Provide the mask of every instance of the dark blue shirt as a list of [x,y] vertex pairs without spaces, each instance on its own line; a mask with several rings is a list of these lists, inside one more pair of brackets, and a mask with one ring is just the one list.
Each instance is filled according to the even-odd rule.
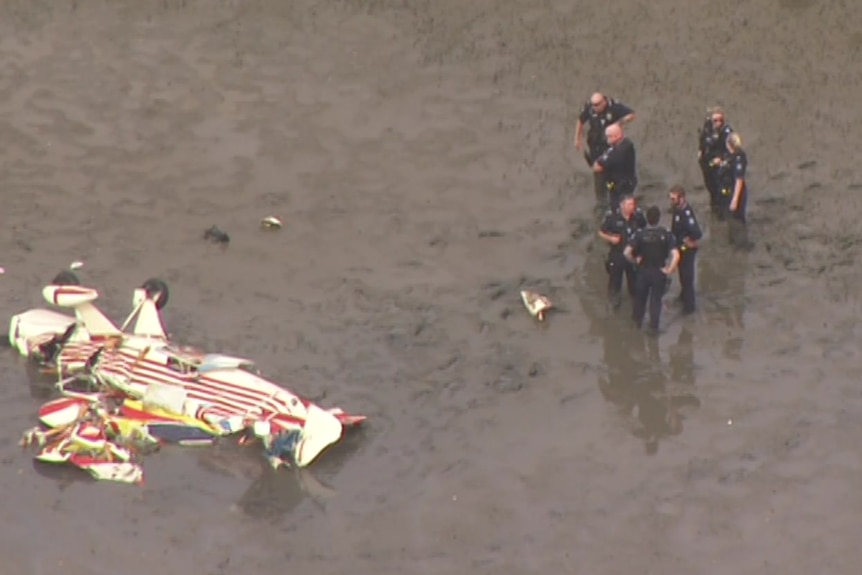
[[715,158],[720,158],[726,154],[727,150],[726,146],[727,138],[733,131],[729,124],[726,123],[716,130],[712,123],[711,118],[707,118],[705,123],[701,130],[700,135],[699,149],[702,155],[701,158],[705,163]]
[[604,111],[600,114],[593,109],[590,101],[586,102],[579,116],[579,120],[584,124],[588,126],[588,130],[586,140],[592,156],[594,158],[598,157],[608,146],[605,136],[605,128],[610,125],[635,112],[631,108],[611,98],[607,98],[607,105]]
[[664,267],[672,250],[677,248],[675,239],[673,234],[662,226],[643,228],[636,231],[631,241],[632,257],[642,257],[640,266],[646,268],[660,268]]
[[702,239],[702,231],[694,213],[690,205],[687,204],[683,207],[674,207],[672,211],[672,220],[671,231],[675,238],[680,249],[691,249],[684,246],[684,241],[687,237],[695,241]]
[[637,184],[636,167],[636,154],[634,145],[629,138],[624,138],[616,144],[607,148],[603,154],[595,162],[602,166],[605,178],[609,183],[613,183],[619,185],[625,182],[629,183],[633,186]]
[[748,161],[746,153],[741,150],[734,153],[730,153],[726,154],[719,170],[719,176],[722,189],[728,189],[732,194],[737,180],[744,180],[743,191],[746,192],[745,179]]
[[609,246],[612,252],[622,252],[632,239],[636,231],[646,227],[647,223],[642,211],[638,207],[629,219],[624,218],[620,212],[608,211],[600,228],[605,234],[617,235],[621,236],[621,243]]

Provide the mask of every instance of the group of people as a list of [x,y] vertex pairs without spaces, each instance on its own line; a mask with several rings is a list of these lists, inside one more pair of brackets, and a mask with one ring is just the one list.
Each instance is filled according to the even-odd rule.
[[[615,309],[621,305],[624,279],[629,294],[633,299],[633,319],[640,328],[649,310],[649,329],[658,332],[663,298],[671,282],[671,276],[678,271],[681,288],[680,297],[684,315],[695,312],[695,260],[702,231],[682,185],[670,187],[671,225],[669,229],[660,225],[661,211],[657,205],[650,206],[645,213],[638,208],[635,196],[638,184],[635,145],[625,134],[624,126],[636,119],[635,110],[597,91],[593,94],[580,113],[574,143],[592,170],[597,201],[608,209],[597,235],[610,245],[605,265],[608,276],[608,294]],[[741,248],[747,247],[746,212],[748,191],[746,185],[747,156],[742,146],[742,137],[730,127],[721,107],[710,108],[699,132],[698,160],[706,190],[709,194],[711,211],[719,221],[729,221],[730,243]]]

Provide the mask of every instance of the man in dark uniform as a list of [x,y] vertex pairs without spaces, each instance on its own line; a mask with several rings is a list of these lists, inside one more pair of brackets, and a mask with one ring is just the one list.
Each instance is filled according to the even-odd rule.
[[630,139],[626,138],[619,124],[614,124],[606,128],[605,135],[609,146],[594,163],[593,170],[604,175],[610,209],[618,211],[621,198],[627,195],[634,195],[637,185],[636,162],[636,154],[634,145]]
[[[623,252],[629,261],[638,265],[633,316],[636,325],[641,328],[649,301],[650,329],[654,332],[658,331],[662,306],[662,299],[667,287],[667,279],[675,271],[680,257],[673,234],[659,224],[661,213],[657,206],[651,206],[646,212],[647,227],[636,232],[632,240]],[[670,256],[670,263],[666,262]]]
[[615,309],[620,308],[623,279],[625,277],[629,295],[634,298],[635,292],[635,267],[623,256],[624,250],[637,230],[646,227],[646,220],[641,210],[637,207],[635,197],[627,196],[622,199],[618,211],[608,211],[604,221],[597,234],[611,246],[605,261],[606,270],[609,276],[608,283],[608,297]]
[[687,202],[686,191],[681,185],[674,185],[669,192],[669,197],[672,210],[672,218],[671,231],[675,238],[680,253],[679,270],[679,278],[681,286],[680,298],[683,304],[683,313],[688,314],[695,312],[695,263],[698,246],[698,242],[702,237],[702,232],[692,208]]
[[718,174],[719,163],[726,152],[726,139],[732,132],[730,125],[726,123],[723,109],[719,107],[708,108],[707,117],[699,133],[699,144],[698,159],[704,182],[710,197],[710,205],[713,213],[720,214],[720,200]]
[[719,175],[720,191],[722,202],[722,212],[725,216],[730,218],[729,234],[731,244],[739,248],[748,248],[748,242],[746,224],[746,213],[748,192],[746,182],[746,172],[748,163],[747,156],[742,146],[742,140],[738,133],[732,133],[727,139],[726,146],[727,152],[720,165]]
[[[574,139],[575,148],[579,151],[583,151],[586,162],[592,168],[594,163],[609,146],[605,138],[605,129],[612,124],[625,124],[635,119],[635,113],[631,108],[598,92],[592,95],[590,99],[584,106],[579,116]],[[594,187],[597,200],[603,202],[607,201],[603,173],[594,172]],[[584,150],[584,126],[589,126],[586,137],[587,149]]]

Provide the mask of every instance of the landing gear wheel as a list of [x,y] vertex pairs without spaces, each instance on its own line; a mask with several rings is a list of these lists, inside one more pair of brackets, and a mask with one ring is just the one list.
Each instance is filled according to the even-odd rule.
[[57,274],[52,281],[52,285],[61,285],[59,286],[67,285],[78,286],[80,285],[80,281],[76,274],[68,270],[64,270]]
[[169,298],[169,290],[167,285],[163,280],[156,278],[150,278],[144,282],[141,288],[146,290],[148,296],[151,297],[158,294],[155,303],[157,309],[161,311],[167,303]]

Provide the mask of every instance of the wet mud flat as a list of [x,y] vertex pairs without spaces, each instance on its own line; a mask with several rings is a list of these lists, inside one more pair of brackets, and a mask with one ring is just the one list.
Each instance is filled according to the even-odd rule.
[[[36,305],[42,284],[74,259],[88,262],[81,277],[100,289],[111,317],[125,317],[135,285],[156,274],[171,284],[166,323],[177,340],[254,358],[268,373],[301,394],[371,416],[368,427],[301,473],[269,473],[253,452],[229,448],[167,449],[147,459],[145,488],[87,482],[69,474],[36,470],[16,444],[42,398],[19,358],[0,353],[0,476],[4,489],[0,554],[10,571],[84,573],[194,570],[200,573],[275,573],[294,568],[319,573],[530,573],[545,572],[856,573],[861,505],[859,493],[858,281],[860,177],[852,143],[860,137],[859,15],[840,2],[679,3],[449,2],[273,2],[157,2],[132,4],[9,2],[0,7],[2,203],[2,318]],[[700,311],[694,318],[680,319],[670,300],[659,340],[645,339],[604,307],[603,247],[596,242],[590,176],[570,145],[579,105],[599,87],[639,110],[630,134],[638,147],[644,201],[664,203],[667,186],[680,181],[690,188],[708,236],[699,258]],[[743,134],[750,160],[752,252],[730,252],[721,226],[709,220],[693,155],[703,108],[716,99],[729,110],[729,122]],[[561,309],[541,325],[528,316],[518,300],[521,287],[547,293]],[[226,249],[203,241],[202,232],[214,223],[231,234]],[[270,213],[284,218],[284,230],[263,234],[256,223]],[[612,58],[614,74],[595,62]]]

